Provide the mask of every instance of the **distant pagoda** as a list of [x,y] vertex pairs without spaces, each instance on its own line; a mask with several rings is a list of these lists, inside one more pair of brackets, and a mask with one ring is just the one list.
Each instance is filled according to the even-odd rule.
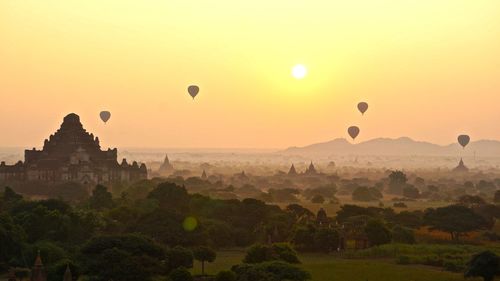
[[69,265],[67,265],[66,269],[64,274],[63,281],[71,281],[73,280],[71,271]]
[[171,174],[174,172],[174,168],[172,164],[170,162],[168,156],[168,154],[166,154],[163,162],[159,169],[159,173],[163,175],[167,174]]
[[309,175],[313,175],[317,174],[317,172],[314,165],[312,161],[311,162],[308,168],[306,169],[305,174]]
[[288,175],[292,176],[297,175],[297,172],[294,166],[294,164],[292,164],[288,172]]
[[469,168],[465,166],[465,165],[462,158],[461,158],[459,162],[458,166],[453,169],[453,172],[464,173],[469,171]]
[[42,262],[40,254],[40,251],[38,251],[37,257],[36,257],[34,266],[31,273],[31,281],[46,281],[46,274],[45,269]]

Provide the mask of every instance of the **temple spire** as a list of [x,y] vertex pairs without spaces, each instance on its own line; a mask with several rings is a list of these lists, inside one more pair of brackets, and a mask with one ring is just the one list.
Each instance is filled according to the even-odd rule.
[[45,271],[41,257],[40,252],[40,250],[38,250],[37,257],[36,257],[34,266],[32,270],[31,279],[31,281],[46,281],[46,276]]
[[174,167],[173,166],[170,162],[168,157],[168,153],[167,155],[166,153],[164,161],[160,167],[159,170],[160,174],[169,174],[173,172],[174,171]]
[[306,174],[316,174],[317,172],[312,161],[311,161],[309,166],[306,170]]
[[72,281],[72,275],[69,265],[69,263],[66,268],[66,272],[65,270],[63,281]]
[[289,170],[288,175],[297,175],[296,168],[295,170],[294,164],[292,164]]

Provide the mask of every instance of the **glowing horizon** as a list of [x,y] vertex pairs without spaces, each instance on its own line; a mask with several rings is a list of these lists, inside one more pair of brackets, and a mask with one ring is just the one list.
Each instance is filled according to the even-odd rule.
[[[195,5],[187,1],[103,1],[91,0],[83,2],[29,0],[0,2],[0,133],[0,146],[38,147],[60,124],[65,115],[72,112],[79,114],[85,128],[101,138],[104,147],[217,147],[280,148],[305,145],[347,136],[346,128],[354,124],[362,129],[356,142],[378,137],[407,137],[441,144],[454,143],[458,134],[471,134],[472,141],[480,139],[500,139],[498,128],[500,93],[500,2],[495,0],[471,1],[322,1],[288,0],[240,2],[227,0],[200,2]],[[297,63],[307,67],[307,77],[295,79],[290,72]],[[191,84],[200,85],[200,92],[193,102],[186,89]],[[359,101],[367,101],[371,106],[363,117],[355,108]],[[98,119],[101,110],[111,110],[111,119],[106,126]]]

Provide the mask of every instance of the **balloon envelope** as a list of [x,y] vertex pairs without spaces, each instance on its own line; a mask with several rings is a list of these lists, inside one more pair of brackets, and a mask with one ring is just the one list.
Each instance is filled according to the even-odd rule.
[[360,129],[356,126],[352,126],[348,128],[348,133],[353,140],[359,135]]
[[188,92],[193,99],[196,97],[199,91],[199,87],[195,85],[190,85],[188,88]]
[[458,142],[464,149],[470,141],[470,137],[467,135],[461,135],[457,138],[458,140]]
[[358,103],[357,107],[359,111],[363,114],[367,111],[368,107],[368,104],[365,102],[361,102],[359,103]]
[[108,111],[102,111],[101,113],[100,111],[100,116],[101,120],[105,123],[110,119],[111,115],[112,114]]

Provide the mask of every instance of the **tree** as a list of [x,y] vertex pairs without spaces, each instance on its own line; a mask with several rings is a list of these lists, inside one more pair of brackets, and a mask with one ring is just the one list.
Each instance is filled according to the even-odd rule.
[[[149,281],[154,274],[147,266],[145,257],[135,256],[128,252],[115,248],[111,248],[105,250],[94,258],[91,262],[86,262],[86,273],[89,277],[90,280],[100,281],[117,280],[123,280],[127,281],[142,280]],[[147,258],[147,263],[151,262],[153,261]]]
[[500,219],[500,205],[488,204],[482,204],[484,205],[479,205],[472,208],[473,211],[484,219],[486,228],[491,229],[495,226],[497,220]]
[[19,226],[15,224],[11,217],[6,214],[0,214],[0,265],[5,264],[11,259],[17,257],[21,251],[23,243],[26,237],[24,230]]
[[420,177],[416,177],[414,181],[414,183],[416,186],[423,187],[425,184],[425,179],[424,179]]
[[500,203],[500,190],[497,190],[494,195],[494,202],[498,204]]
[[209,262],[209,263],[213,262],[216,258],[216,252],[210,248],[208,247],[203,246],[196,248],[193,252],[194,259],[195,259],[201,262],[202,266],[202,275],[205,275],[205,262]]
[[113,205],[112,193],[108,192],[107,187],[98,184],[92,192],[92,196],[89,199],[89,204],[90,208],[98,210],[107,209],[111,208]]
[[293,243],[298,250],[315,250],[314,236],[316,229],[312,226],[314,225],[309,225],[305,226],[302,226],[297,228],[294,233],[292,240]]
[[391,222],[405,227],[412,228],[418,228],[422,226],[423,220],[423,212],[421,211],[402,211],[394,215],[394,217],[389,221]]
[[405,186],[408,180],[406,174],[401,171],[392,171],[389,175],[389,192],[393,194],[402,194],[403,187]]
[[183,212],[187,210],[189,206],[189,196],[186,189],[173,183],[168,182],[164,182],[159,184],[156,188],[149,193],[148,198],[158,200],[160,209],[167,209],[174,210],[179,212]]
[[490,192],[495,192],[496,188],[496,187],[495,183],[488,181],[482,180],[481,179],[477,185],[477,189],[481,192],[487,193]]
[[143,280],[147,281],[151,280],[152,276],[165,272],[162,262],[165,258],[165,251],[163,247],[145,236],[133,234],[127,234],[125,235],[99,236],[93,238],[84,245],[80,251],[81,261],[84,273],[92,280],[98,281],[119,280],[131,281],[136,280]]
[[347,204],[341,206],[341,209],[337,213],[336,219],[339,223],[343,223],[347,221],[352,217],[363,216],[380,219],[391,217],[394,215],[394,211],[392,209],[388,208],[385,209],[376,207],[363,207],[356,205],[351,205]]
[[178,246],[175,247],[167,250],[166,253],[167,267],[167,271],[169,272],[177,268],[192,268],[193,266],[193,253],[189,250],[185,248]]
[[415,236],[413,230],[412,230],[398,225],[392,228],[392,240],[397,243],[411,244],[415,244],[416,240],[415,241]]
[[236,274],[232,271],[220,271],[216,276],[214,280],[215,281],[236,281]]
[[325,198],[321,195],[317,194],[319,195],[315,195],[311,200],[312,203],[319,204],[323,204],[325,202]]
[[412,198],[415,199],[420,197],[420,190],[415,187],[411,185],[406,185],[403,189],[403,196],[408,198]]
[[171,281],[192,281],[193,279],[193,278],[190,272],[186,269],[181,267],[181,268],[174,269],[168,276],[168,280]]
[[478,196],[466,195],[462,195],[464,196],[459,197],[457,201],[458,204],[465,206],[469,208],[478,207],[486,204],[486,202],[482,197]]
[[322,251],[327,253],[333,251],[335,251],[339,246],[339,234],[336,230],[329,228],[322,227],[316,231],[314,235],[314,239],[315,249],[319,251]]
[[366,235],[370,243],[370,245],[380,245],[390,243],[391,239],[391,234],[389,230],[381,221],[371,219],[373,220],[368,221],[368,222],[364,229]]
[[235,245],[235,236],[234,231],[231,226],[227,223],[222,221],[214,220],[204,220],[203,224],[204,226],[205,232],[208,237],[210,244],[216,247],[229,247]]
[[352,199],[355,201],[362,201],[366,202],[371,201],[376,201],[382,198],[383,197],[379,190],[375,188],[370,188],[362,186],[355,189],[352,194]]
[[495,276],[500,275],[500,257],[494,253],[490,251],[486,251],[478,254],[474,255],[471,259],[467,264],[467,267],[464,275],[466,278],[471,277],[482,277],[484,281],[493,281]]
[[459,241],[460,236],[467,232],[482,229],[487,227],[487,223],[484,221],[483,217],[475,213],[473,210],[461,205],[452,205],[435,209],[431,208],[426,210],[424,216],[424,224],[430,226],[432,230],[437,230],[444,231],[449,233],[453,241]]
[[337,186],[333,183],[332,183],[314,188],[309,188],[303,191],[303,194],[305,198],[309,200],[313,198],[316,195],[320,195],[324,197],[325,198],[330,198],[328,199],[334,198],[337,191]]
[[291,204],[287,206],[285,210],[289,213],[293,214],[293,215],[295,218],[297,220],[301,218],[310,218],[308,219],[314,218],[314,215],[309,209],[305,208],[298,204]]
[[297,202],[299,201],[297,197],[300,193],[301,192],[297,189],[291,188],[286,188],[278,189],[271,188],[268,192],[269,194],[272,198],[273,202]]
[[282,243],[275,243],[277,244],[268,245],[256,244],[249,248],[243,261],[243,262],[252,264],[265,262],[268,261],[276,261],[278,260],[290,263],[300,263],[296,253],[288,244]]
[[10,211],[15,223],[21,226],[26,233],[28,242],[34,242],[38,240],[50,240],[62,242],[72,241],[73,243],[86,241],[92,235],[99,224],[99,220],[94,213],[82,210],[76,211],[66,203],[60,200],[53,199],[38,201],[19,201]]

